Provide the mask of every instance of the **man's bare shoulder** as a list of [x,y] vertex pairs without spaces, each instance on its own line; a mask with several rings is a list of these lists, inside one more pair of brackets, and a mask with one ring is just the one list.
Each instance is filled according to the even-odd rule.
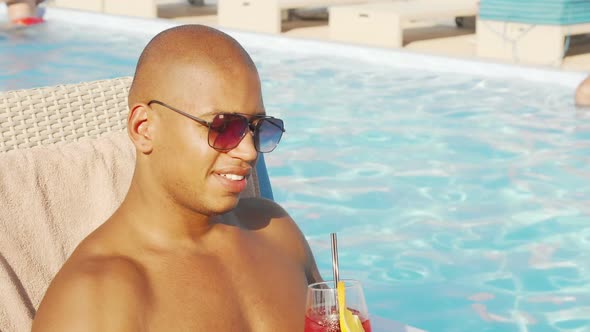
[[147,278],[140,265],[128,258],[119,256],[91,256],[74,254],[60,271],[49,287],[36,315],[33,325],[33,332],[48,331],[130,331],[141,330],[141,323],[146,300],[149,295],[149,286]]
[[321,277],[316,265],[312,252],[306,239],[299,227],[283,207],[274,201],[262,198],[248,198],[241,199],[235,213],[238,217],[242,226],[250,230],[261,231],[270,242],[274,243],[276,248],[282,248],[291,253],[292,257],[300,262],[305,271],[306,276],[309,283],[321,281]]

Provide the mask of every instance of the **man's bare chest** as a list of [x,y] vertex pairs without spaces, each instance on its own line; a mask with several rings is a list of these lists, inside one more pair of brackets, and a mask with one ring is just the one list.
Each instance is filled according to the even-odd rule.
[[156,269],[150,271],[150,281],[152,292],[149,297],[150,301],[149,330],[158,331],[168,330],[181,331],[279,331],[301,331],[303,327],[306,285],[305,275],[302,267],[295,262],[277,252],[244,250],[240,252],[233,252],[231,257],[198,257],[163,263]]

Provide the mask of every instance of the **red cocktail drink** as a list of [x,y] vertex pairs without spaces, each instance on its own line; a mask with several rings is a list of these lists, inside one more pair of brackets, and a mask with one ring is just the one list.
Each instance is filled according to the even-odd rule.
[[[338,300],[338,296],[335,288],[333,288],[333,282],[321,282],[309,286],[308,290],[307,309],[305,319],[305,327],[304,332],[341,332]],[[347,296],[346,305],[347,309],[352,315],[357,316],[365,332],[371,332],[371,326],[365,301],[360,282],[353,280],[347,280],[343,283],[346,287]]]
[[[322,315],[317,312],[308,313],[305,318],[305,327],[304,332],[341,332],[339,318],[336,308],[334,308],[331,313]],[[355,315],[359,316],[364,330],[366,332],[371,332],[370,320],[365,318],[361,316],[357,310],[350,310]]]

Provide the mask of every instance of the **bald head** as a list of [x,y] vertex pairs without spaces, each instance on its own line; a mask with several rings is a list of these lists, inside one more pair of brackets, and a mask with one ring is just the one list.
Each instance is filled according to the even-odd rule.
[[130,108],[136,103],[141,102],[145,103],[154,98],[166,98],[170,97],[175,99],[194,98],[195,91],[189,87],[197,88],[210,84],[212,78],[227,79],[240,75],[257,75],[256,67],[248,54],[238,42],[227,34],[210,27],[199,25],[183,25],[166,30],[155,36],[146,46],[139,59],[131,88],[129,94],[129,104]]

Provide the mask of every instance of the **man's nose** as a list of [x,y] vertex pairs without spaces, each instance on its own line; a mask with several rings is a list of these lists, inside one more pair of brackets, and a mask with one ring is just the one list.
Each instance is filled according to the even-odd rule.
[[246,134],[237,146],[233,149],[228,152],[230,154],[235,157],[243,160],[249,162],[256,160],[258,152],[255,147],[253,131],[248,130]]

